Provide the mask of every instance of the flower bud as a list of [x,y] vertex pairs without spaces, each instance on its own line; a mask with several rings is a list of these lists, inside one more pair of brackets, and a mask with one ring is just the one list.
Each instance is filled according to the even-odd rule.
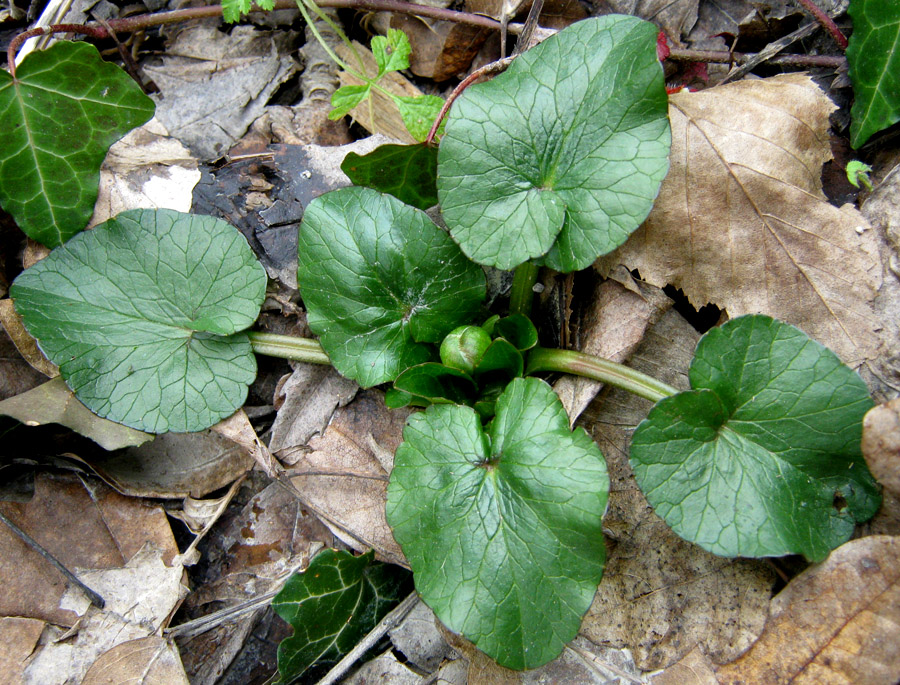
[[445,366],[461,370],[467,373],[472,373],[491,343],[491,338],[485,330],[478,326],[470,325],[458,327],[445,337],[440,346],[440,359]]

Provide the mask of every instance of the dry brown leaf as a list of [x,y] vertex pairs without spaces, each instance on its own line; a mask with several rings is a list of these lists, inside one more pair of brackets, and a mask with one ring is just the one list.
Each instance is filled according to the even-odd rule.
[[162,638],[156,635],[123,643],[108,651],[95,661],[81,682],[81,685],[117,685],[123,683],[138,685],[188,685],[188,680],[184,672],[177,649]]
[[[628,460],[628,441],[634,426],[647,416],[651,402],[617,389],[607,390],[588,408],[579,423],[587,428],[607,459],[611,484],[608,510],[603,522],[608,542],[608,557],[603,577],[594,600],[581,627],[581,633],[597,644],[631,648],[636,665],[645,671],[664,668],[680,660],[697,643],[717,662],[730,662],[753,644],[765,625],[774,574],[764,562],[717,557],[679,538],[652,510],[635,483]],[[670,309],[648,332],[629,365],[679,388],[689,387],[686,372],[699,334],[675,311]]]
[[404,32],[410,40],[412,51],[410,58],[410,69],[415,75],[439,82],[464,74],[488,37],[493,32],[489,29],[453,22],[429,20],[402,14],[394,14],[389,25]]
[[152,442],[103,455],[94,455],[82,460],[107,482],[121,492],[132,496],[166,498],[200,497],[229,484],[252,468],[253,460],[241,446],[208,430],[197,433],[168,433],[156,436]]
[[51,378],[58,376],[59,372],[58,368],[44,356],[38,347],[36,341],[27,331],[20,315],[16,312],[12,300],[7,298],[0,301],[0,322],[15,346],[26,362],[38,371]]
[[[124,497],[101,483],[85,483],[75,477],[40,474],[35,479],[35,494],[28,503],[0,502],[0,510],[69,569],[120,569],[148,543],[161,551],[163,561],[169,563],[179,553],[164,511],[159,506],[147,506],[139,500]],[[67,592],[67,581],[45,559],[29,548],[5,526],[0,527],[0,616],[18,616],[39,619],[70,628],[86,610],[86,606],[75,607],[71,602],[62,601]]]
[[269,477],[276,479],[281,467],[258,437],[243,409],[239,409],[235,414],[213,426],[210,430],[221,435],[242,447],[245,452],[251,456]]
[[833,349],[853,367],[874,356],[878,348],[881,325],[871,306],[882,276],[876,236],[860,213],[850,207],[838,209],[827,202],[820,185],[822,164],[830,158],[828,117],[836,107],[807,75],[793,74],[762,80],[746,80],[696,93],[677,93],[669,98],[673,140],[669,171],[649,218],[621,248],[599,262],[606,271],[620,264],[640,270],[642,278],[657,286],[676,285],[698,306],[712,302],[727,310],[731,317],[759,311],[801,327],[810,336]]
[[872,408],[864,417],[863,424],[862,451],[872,473],[888,491],[896,495],[900,495],[900,398]]
[[[402,440],[402,429],[409,411],[389,410],[384,406],[383,393],[369,390],[359,393],[354,401],[335,412],[333,420],[322,435],[310,441],[310,452],[302,456],[291,472],[293,482],[307,503],[323,514],[333,532],[350,546],[359,551],[374,549],[381,560],[406,566],[406,561],[386,522],[384,508],[388,474],[392,466],[393,455]],[[312,474],[304,476],[296,475],[305,472]]]
[[12,417],[29,426],[36,426],[53,423],[65,426],[80,434],[93,440],[106,450],[116,450],[127,447],[138,446],[154,439],[153,435],[102,418],[87,409],[75,396],[59,375],[46,382],[19,395],[0,401],[0,414]]
[[24,393],[39,386],[46,381],[46,376],[34,369],[25,361],[4,329],[0,329],[0,400],[10,398]]
[[657,24],[672,40],[679,42],[687,36],[697,21],[699,0],[601,0],[611,11],[622,14],[633,15]]
[[792,580],[784,590],[772,600],[769,621],[762,636],[750,651],[737,661],[719,668],[717,674],[720,683],[735,685],[741,683],[815,685],[894,684],[900,671],[900,650],[897,645],[900,632],[900,538],[889,536],[873,536],[849,542],[833,551],[825,561],[811,567]]
[[651,685],[718,685],[713,665],[711,661],[699,647],[695,647],[682,659],[651,678]]
[[293,464],[297,460],[296,449],[305,446],[313,436],[322,432],[327,425],[335,409],[346,404],[353,398],[358,390],[358,385],[353,381],[345,378],[328,366],[308,364],[299,364],[276,394],[276,403],[279,407],[268,446],[284,463]]
[[[641,288],[629,289],[617,281],[609,279],[599,284],[579,328],[580,336],[580,351],[621,363],[629,359],[642,339],[647,327],[656,322],[671,305],[672,301],[657,288],[639,284]],[[567,374],[554,384],[554,389],[560,397],[572,424],[590,403],[603,386],[600,382]]]
[[44,629],[45,622],[37,619],[17,617],[1,617],[0,622],[0,685],[17,685],[22,681],[19,677],[24,670],[27,658],[32,654]]
[[101,168],[99,189],[93,215],[88,225],[92,227],[124,211],[139,208],[165,208],[189,213],[192,203],[192,190],[201,177],[197,161],[179,141],[171,137],[158,119],[154,118],[141,127],[134,129],[110,148]]

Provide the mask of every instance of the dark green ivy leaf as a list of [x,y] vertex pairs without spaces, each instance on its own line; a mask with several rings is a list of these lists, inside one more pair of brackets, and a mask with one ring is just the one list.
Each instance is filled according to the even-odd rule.
[[667,169],[670,140],[665,84],[656,53],[657,26],[632,17],[610,15],[578,22],[516,58],[507,71],[490,81],[469,87],[452,106],[439,152],[438,188],[444,219],[465,253],[478,263],[508,269],[541,256],[545,265],[566,272],[582,269],[623,243],[648,215]]
[[98,192],[100,167],[110,146],[132,129],[144,123],[154,115],[155,104],[121,68],[102,60],[96,49],[88,43],[63,41],[29,55],[17,69],[15,80],[6,71],[0,70],[0,206],[12,215],[21,229],[32,238],[50,247],[58,246],[83,229],[92,215]]
[[860,147],[874,134],[900,121],[900,2],[880,0],[853,0],[848,8],[853,22],[853,29],[846,52],[849,74],[852,82],[855,99],[852,107],[851,142],[854,148]]
[[341,165],[342,170],[354,184],[372,188],[393,195],[407,204],[423,210],[433,206],[438,202],[436,185],[438,148],[422,144],[410,145],[398,145],[390,144],[380,146],[368,154],[361,156],[353,152],[348,153]]
[[287,683],[299,678],[303,682],[316,682],[361,640],[412,589],[411,574],[403,568],[374,561],[373,550],[357,558],[345,551],[326,550],[316,555],[305,572],[293,575],[272,601],[272,608],[294,628],[294,634],[280,643],[278,650],[278,683]]
[[609,482],[602,454],[582,428],[570,433],[566,413],[552,389],[545,382],[532,378],[514,380],[498,400],[496,417],[485,432],[474,409],[455,405],[436,405],[410,417],[397,453],[388,490],[387,519],[413,571],[418,593],[449,629],[462,633],[503,666],[518,669],[535,668],[555,658],[576,634],[601,577],[605,559],[601,519],[606,507]]
[[631,445],[631,461],[637,482],[655,510],[680,536],[718,555],[756,557],[801,554],[818,561],[849,538],[856,523],[872,517],[880,504],[880,495],[860,450],[863,414],[874,405],[863,381],[832,352],[792,326],[761,315],[749,315],[732,320],[708,333],[699,343],[690,370],[692,390],[660,400],[636,431]]
[[131,210],[77,236],[17,277],[10,294],[29,331],[83,404],[100,416],[150,433],[200,431],[231,415],[244,403],[248,386],[256,376],[256,362],[245,330],[256,321],[265,294],[266,276],[242,235],[226,222],[207,216],[190,215],[168,210]]
[[439,343],[452,329],[474,318],[485,295],[485,278],[481,269],[467,260],[447,233],[435,226],[425,213],[369,188],[350,187],[327,193],[313,200],[306,209],[299,234],[298,284],[308,312],[308,323],[339,372],[366,387],[393,380],[405,369],[432,359],[432,347],[423,343]]

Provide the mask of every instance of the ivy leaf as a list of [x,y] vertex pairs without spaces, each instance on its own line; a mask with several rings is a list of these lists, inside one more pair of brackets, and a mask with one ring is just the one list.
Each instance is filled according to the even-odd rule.
[[553,659],[575,635],[599,583],[605,559],[601,519],[606,507],[609,483],[602,454],[582,428],[570,433],[565,411],[550,387],[541,380],[515,379],[498,399],[496,416],[485,434],[475,410],[457,405],[436,405],[410,417],[401,446],[397,450],[388,490],[387,519],[414,573],[419,594],[449,629],[462,633],[501,665],[516,669],[535,668]]
[[436,182],[438,149],[420,143],[415,145],[382,145],[366,155],[361,156],[354,152],[348,153],[341,165],[341,169],[355,185],[365,186],[393,195],[405,203],[424,210],[438,204]]
[[371,87],[370,83],[363,85],[347,85],[339,87],[333,94],[331,100],[332,109],[327,116],[331,120],[339,120],[350,112],[349,111],[365,100],[369,94]]
[[0,206],[12,215],[21,229],[32,238],[50,247],[57,247],[85,227],[92,213],[98,192],[100,168],[109,147],[130,130],[144,123],[153,116],[155,105],[122,69],[102,60],[95,47],[85,42],[58,42],[46,50],[30,53],[18,68],[14,80],[6,71],[0,70]]
[[853,30],[846,52],[849,71],[855,97],[851,110],[852,121],[850,130],[852,147],[859,148],[874,134],[900,121],[900,3],[877,0],[852,0],[848,11],[853,20]]
[[854,524],[872,517],[880,504],[878,489],[866,466],[860,448],[863,415],[874,405],[862,380],[833,353],[792,326],[759,314],[737,318],[709,332],[699,343],[690,370],[692,390],[660,400],[636,431],[631,446],[631,460],[637,482],[655,510],[680,536],[718,555],[757,557],[799,553],[818,561],[851,536]]
[[242,235],[222,220],[165,210],[131,210],[79,235],[18,276],[10,292],[27,328],[81,402],[98,415],[146,432],[182,432],[203,430],[233,413],[245,400],[248,386],[256,376],[256,362],[244,330],[256,320],[265,294],[266,276]]
[[478,263],[507,269],[544,255],[543,264],[564,272],[582,269],[623,243],[648,214],[667,170],[670,141],[664,76],[656,56],[657,29],[653,24],[619,14],[579,21],[516,58],[507,71],[488,82],[469,87],[452,107],[439,153],[438,192],[446,225],[465,253]]
[[437,116],[444,104],[444,100],[438,96],[430,95],[423,95],[419,96],[393,96],[393,100],[397,105],[403,122],[409,132],[416,140],[421,142],[425,140]]
[[411,574],[403,568],[374,561],[374,550],[356,558],[348,552],[328,549],[316,555],[305,572],[293,575],[272,601],[273,610],[293,627],[294,634],[280,643],[278,650],[278,683],[292,682],[302,676],[305,682],[316,682],[361,640],[412,589]]
[[369,188],[350,187],[327,193],[313,200],[306,209],[299,234],[298,284],[308,312],[308,322],[339,372],[367,387],[395,379],[405,368],[431,360],[432,347],[423,343],[439,343],[450,330],[474,318],[486,293],[484,272],[465,258],[448,234],[435,226],[425,213]]
[[371,47],[378,69],[376,80],[389,72],[402,70],[409,67],[409,57],[411,53],[411,46],[408,38],[402,30],[390,28],[386,36],[376,36],[372,38]]

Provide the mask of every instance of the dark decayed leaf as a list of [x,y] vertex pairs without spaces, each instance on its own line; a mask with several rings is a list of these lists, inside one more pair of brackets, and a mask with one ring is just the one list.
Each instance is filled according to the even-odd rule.
[[850,3],[849,12],[853,21],[853,31],[846,51],[849,73],[852,82],[855,100],[851,110],[851,143],[856,149],[862,145],[873,135],[900,120],[900,3],[881,0],[854,0]]
[[582,429],[570,433],[564,408],[548,384],[536,379],[515,379],[498,400],[496,417],[485,433],[474,410],[456,405],[436,405],[410,417],[392,471],[386,510],[388,521],[414,573],[417,591],[447,627],[464,635],[503,666],[519,669],[536,668],[557,656],[577,632],[581,619],[591,602],[603,570],[605,555],[601,522],[606,506],[609,483],[602,454]]
[[691,390],[660,400],[636,431],[631,445],[631,460],[637,482],[655,510],[680,536],[718,555],[755,557],[800,554],[818,561],[850,537],[855,523],[869,519],[881,504],[878,489],[860,452],[863,415],[873,404],[863,380],[833,353],[796,328],[763,315],[747,315],[710,331],[699,343],[690,370]]
[[11,287],[11,296],[27,328],[83,404],[102,417],[151,433],[201,431],[233,413],[245,400],[248,386],[256,376],[256,362],[244,330],[256,320],[265,294],[266,276],[242,235],[222,220],[167,210],[131,210],[77,236],[20,275]]
[[464,258],[457,245],[422,212],[392,197],[367,188],[351,187],[322,195],[307,206],[299,234],[298,283],[308,314],[308,323],[339,372],[367,387],[395,379],[405,368],[431,360],[433,352],[429,343],[437,343],[454,328],[473,319],[485,295],[485,278],[481,269]]
[[436,183],[437,171],[437,148],[422,144],[412,145],[396,145],[390,144],[381,146],[366,155],[359,155],[353,152],[348,153],[341,165],[341,170],[349,177],[353,184],[372,188],[393,195],[405,203],[424,210],[438,203]]
[[400,567],[374,561],[374,550],[356,558],[346,551],[325,550],[314,558],[305,572],[292,576],[272,602],[273,609],[294,628],[294,634],[278,645],[278,683],[288,683],[302,677],[302,682],[315,682],[348,652],[412,589],[411,574]]
[[141,125],[153,116],[155,104],[123,70],[113,64],[104,62],[94,46],[81,42],[58,42],[48,49],[30,54],[17,69],[15,80],[6,71],[0,70],[0,206],[12,215],[21,229],[32,238],[50,247],[56,247],[84,228],[92,214],[98,191],[100,168],[109,147],[131,129]]
[[628,16],[609,15],[576,23],[516,58],[507,71],[494,79],[468,88],[452,107],[439,153],[438,191],[446,224],[466,254],[477,262],[507,270],[542,255],[544,264],[560,271],[580,270],[624,242],[648,214],[667,169],[670,138],[663,73],[656,57],[656,26]]

